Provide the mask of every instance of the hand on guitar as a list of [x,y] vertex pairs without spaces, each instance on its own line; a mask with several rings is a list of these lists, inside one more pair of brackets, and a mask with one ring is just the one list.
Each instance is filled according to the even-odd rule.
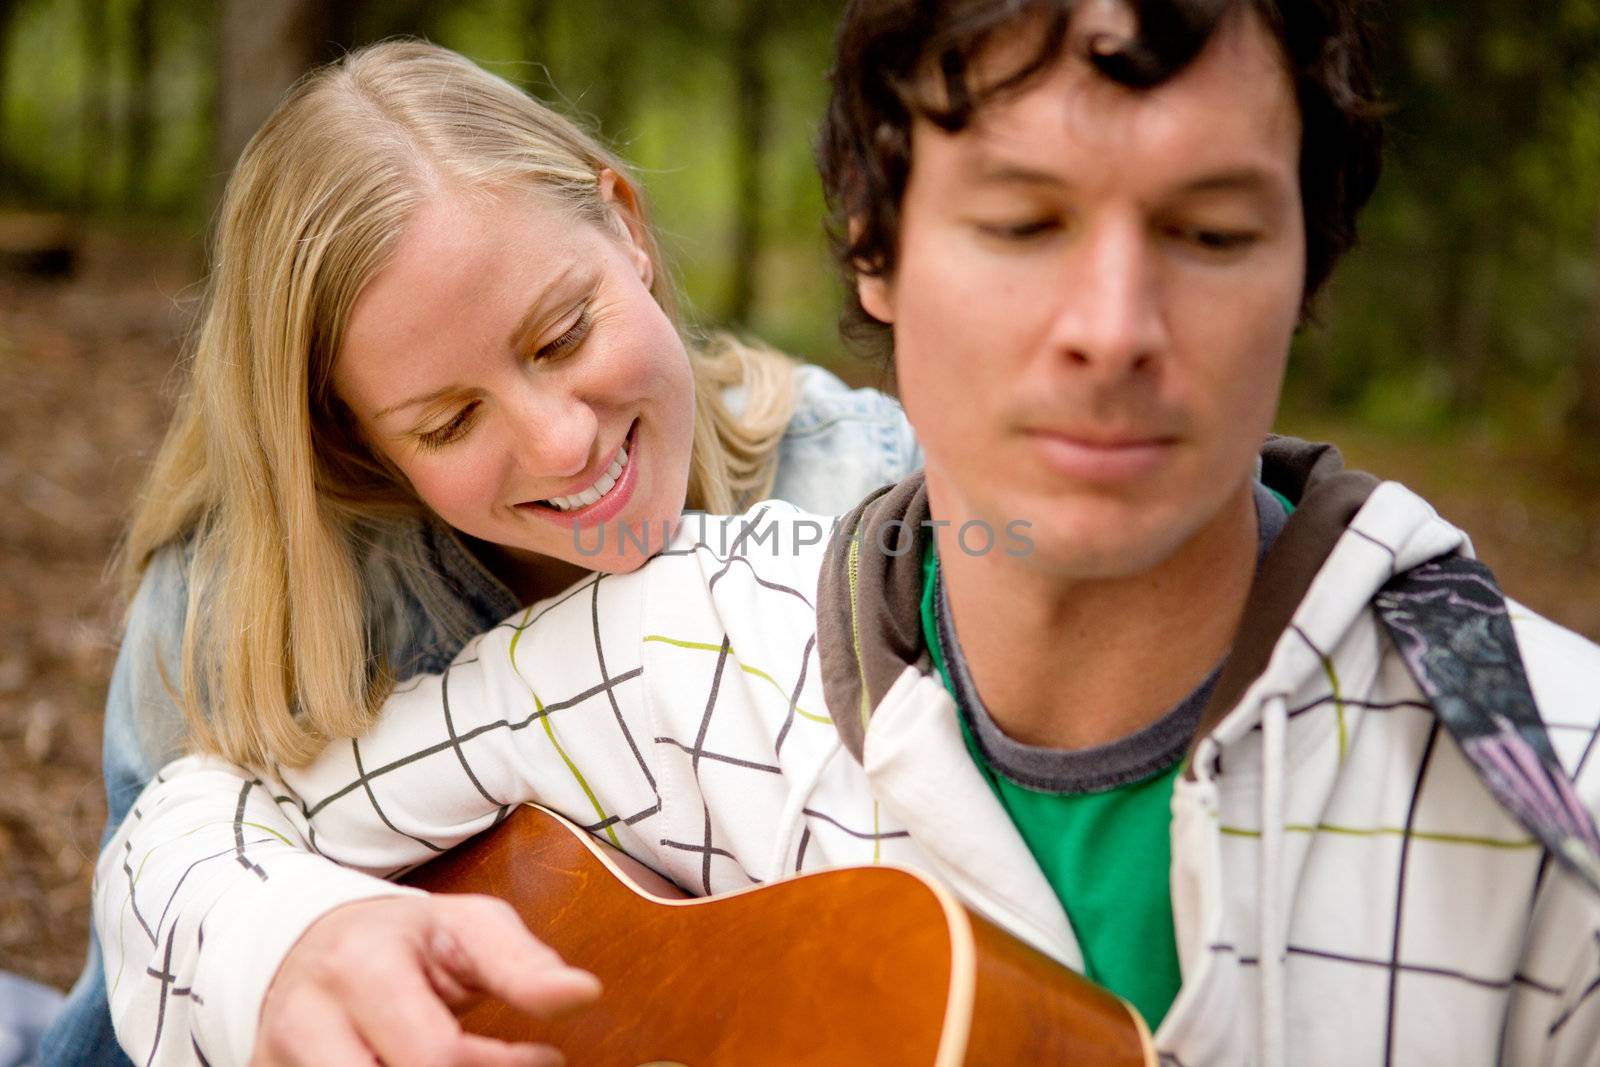
[[282,962],[263,1003],[252,1067],[339,1067],[379,1063],[394,1067],[558,1067],[565,1059],[552,1045],[507,1043],[462,1032],[453,1011],[488,996],[545,1019],[586,1006],[598,998],[601,984],[592,974],[569,966],[531,934],[509,905],[492,897],[461,895],[379,898],[354,902],[333,910],[309,927]]

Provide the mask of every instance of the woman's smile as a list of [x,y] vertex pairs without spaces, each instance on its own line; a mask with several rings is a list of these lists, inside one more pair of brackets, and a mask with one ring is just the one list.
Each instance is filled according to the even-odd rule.
[[[578,552],[572,530],[615,521],[650,530],[681,515],[686,496],[695,410],[691,369],[682,340],[649,289],[652,270],[624,203],[610,202],[619,227],[593,225],[535,193],[505,191],[488,200],[445,193],[421,207],[403,232],[393,257],[357,300],[334,377],[340,394],[425,504],[447,524],[526,561],[551,557],[579,566],[631,571],[649,554],[641,550],[613,553],[593,562]],[[444,397],[435,425],[456,410],[460,426],[433,447],[414,448],[413,416],[403,414],[408,397]]]
[[516,504],[517,509],[565,527],[599,524],[611,520],[627,506],[638,480],[637,419],[605,469],[584,488],[570,494]]

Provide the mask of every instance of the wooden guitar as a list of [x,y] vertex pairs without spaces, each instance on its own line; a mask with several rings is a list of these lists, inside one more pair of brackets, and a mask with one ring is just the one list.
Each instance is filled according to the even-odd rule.
[[554,1042],[579,1066],[613,1067],[666,1064],[705,1067],[959,1065],[1071,1064],[1086,1067],[1154,1067],[1157,1061],[1143,1020],[1126,1003],[1020,942],[963,906],[945,887],[901,868],[863,867],[820,872],[704,899],[691,899],[659,875],[543,808],[522,807],[496,827],[412,873],[405,881],[434,892],[483,892],[511,901],[532,931],[571,963],[597,974],[606,989],[597,1007],[548,1024],[487,1000],[462,1016],[468,1030],[496,1037]]

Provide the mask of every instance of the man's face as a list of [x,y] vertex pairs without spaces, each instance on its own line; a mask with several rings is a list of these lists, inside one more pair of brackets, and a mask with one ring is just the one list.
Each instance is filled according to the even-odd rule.
[[[1200,56],[1177,76],[1148,91],[1124,90],[1072,57],[1016,95],[991,102],[965,130],[951,135],[920,119],[912,132],[912,167],[902,206],[898,266],[891,279],[861,279],[860,294],[865,310],[893,326],[900,395],[925,447],[930,498],[941,521],[985,520],[999,536],[1012,520],[1027,520],[1035,550],[1023,563],[1069,579],[1130,577],[1158,566],[1245,499],[1254,457],[1273,419],[1302,294],[1305,246],[1298,176],[1301,122],[1278,45],[1253,14],[1229,15]],[[1077,18],[1072,41],[1116,26],[1116,5],[1093,5]]]

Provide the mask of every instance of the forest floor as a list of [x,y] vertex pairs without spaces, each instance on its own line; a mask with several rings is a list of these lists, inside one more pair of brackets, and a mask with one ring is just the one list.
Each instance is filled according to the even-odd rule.
[[[175,357],[197,298],[197,257],[192,239],[166,232],[93,229],[83,232],[79,267],[70,277],[53,281],[0,273],[0,571],[0,966],[65,989],[81,965],[87,930],[88,894],[105,809],[99,769],[102,707],[117,643],[120,602],[107,565],[141,476],[155,450],[176,392]],[[1480,435],[1421,438],[1378,433],[1331,418],[1296,418],[1288,430],[1340,441],[1350,462],[1412,484],[1469,533],[1510,594],[1592,638],[1600,639],[1600,472],[1552,446],[1523,443],[1511,448]]]

